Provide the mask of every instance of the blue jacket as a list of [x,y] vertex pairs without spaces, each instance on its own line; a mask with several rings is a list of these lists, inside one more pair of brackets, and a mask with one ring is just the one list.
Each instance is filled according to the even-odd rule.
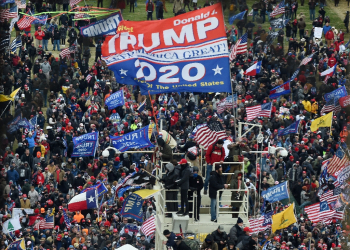
[[35,140],[34,139],[36,136],[36,130],[33,135],[31,136],[33,137],[26,137],[27,140],[29,145],[29,148],[34,148],[35,144]]
[[172,250],[177,250],[177,246],[175,242],[175,235],[172,231],[169,238],[166,244],[166,246],[172,247],[174,249]]
[[323,30],[324,36],[331,28],[331,26],[328,26],[324,25]]
[[7,174],[8,181],[12,180],[15,184],[16,182],[19,178],[19,175],[17,171],[15,170],[9,170],[8,169]]

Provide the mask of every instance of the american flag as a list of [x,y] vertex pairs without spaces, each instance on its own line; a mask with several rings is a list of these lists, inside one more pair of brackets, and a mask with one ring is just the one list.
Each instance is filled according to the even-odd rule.
[[54,215],[50,215],[52,216],[47,216],[46,218],[41,220],[36,224],[35,223],[34,228],[41,229],[53,229],[54,227]]
[[142,231],[144,235],[148,237],[149,236],[153,234],[154,234],[154,233],[156,229],[156,220],[155,216],[153,216],[151,217],[145,221],[143,223],[141,227],[141,233]]
[[[338,101],[336,105],[335,103],[335,99],[333,98],[327,102],[326,103],[322,108],[321,110],[321,114],[323,113],[327,113],[332,112],[332,111],[336,113],[341,111],[341,106],[340,106]],[[328,81],[329,76],[326,76],[326,77]]]
[[247,52],[247,43],[248,37],[247,33],[241,37],[231,49],[231,54],[230,52],[229,58],[231,61],[235,58],[237,54],[243,54]]
[[279,3],[271,13],[270,16],[271,17],[277,16],[277,15],[285,13],[285,5],[283,0],[281,3]]
[[302,60],[299,66],[303,65],[307,65],[310,61],[312,61],[314,54],[315,53],[311,54],[311,55],[307,57]]
[[71,224],[70,220],[66,213],[65,209],[63,209],[63,212],[64,220],[66,224],[67,229],[70,230]]
[[225,109],[232,109],[233,107],[233,100],[232,96],[232,95],[225,98],[219,102],[217,104],[217,113],[219,114],[223,113]]
[[330,209],[328,204],[325,200],[324,202],[315,203],[315,204],[305,207],[305,212],[307,213],[308,217],[313,223],[322,222],[322,221],[326,223],[326,224],[330,224],[331,223],[336,211]]
[[89,83],[92,78],[91,74],[90,74],[86,76],[86,81]]
[[20,1],[15,1],[16,4],[19,9],[25,9],[26,7],[26,0],[18,0]]
[[18,15],[18,10],[16,5],[10,8],[11,9],[6,9],[0,10],[0,20],[3,20],[11,18],[16,18]]
[[68,48],[63,49],[60,53],[61,54],[59,54],[62,59],[66,57],[67,56],[68,56],[72,53],[74,53],[76,48],[75,47],[74,45]]
[[[88,14],[84,13],[77,13],[74,15],[74,19],[77,19],[84,20],[83,18],[89,18],[90,16]],[[89,19],[85,19],[86,20],[84,21],[89,21]]]
[[194,135],[195,141],[199,144],[203,146],[205,150],[207,150],[209,146],[215,144],[219,139],[223,139],[227,138],[226,132],[225,131],[221,123],[217,121],[214,122],[211,122],[207,124],[198,125],[194,130],[193,129],[192,135]]
[[77,5],[78,3],[82,1],[83,0],[70,0],[70,4],[71,8],[73,5]]
[[22,30],[30,26],[31,24],[35,19],[35,17],[31,16],[22,16],[24,17],[20,19],[17,24],[19,28],[20,29]]
[[333,202],[337,200],[339,196],[339,194],[335,193],[335,189],[336,191],[339,187],[340,188],[339,184],[336,180],[333,184],[334,184],[335,188],[334,190],[329,190],[325,193],[323,193],[320,197],[320,201],[322,202],[327,201],[329,203]]
[[249,219],[249,227],[253,232],[249,233],[252,234],[257,234],[262,231],[267,230],[265,229],[271,228],[271,225],[269,225],[263,226],[264,220],[265,220],[263,215],[261,217],[254,219],[255,218]]
[[247,118],[247,122],[251,121],[257,117],[261,117],[259,116],[265,117],[269,117],[271,116],[272,104],[270,101],[269,103],[267,103],[246,108]]
[[348,161],[346,154],[344,152],[341,147],[339,147],[336,152],[332,159],[331,160],[327,168],[329,170],[327,170],[329,174],[333,174],[341,170]]

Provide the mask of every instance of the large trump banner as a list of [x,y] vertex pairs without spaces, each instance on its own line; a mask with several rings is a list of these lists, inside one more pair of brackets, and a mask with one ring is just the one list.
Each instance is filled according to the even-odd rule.
[[155,21],[120,21],[116,35],[106,37],[102,47],[102,55],[109,68],[114,72],[116,79],[120,83],[140,86],[141,94],[147,94],[148,90],[152,94],[168,92],[179,92],[183,91],[196,92],[231,92],[230,73],[227,41],[221,4],[215,4],[208,7],[167,19]]
[[94,156],[98,145],[98,132],[93,132],[91,133],[85,134],[78,137],[74,137],[73,140],[74,147],[73,148],[73,152],[71,156],[72,157],[81,157]]

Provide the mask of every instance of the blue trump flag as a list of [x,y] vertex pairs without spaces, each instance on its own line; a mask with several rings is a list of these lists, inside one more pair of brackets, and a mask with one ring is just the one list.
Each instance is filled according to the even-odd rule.
[[285,83],[281,85],[276,87],[270,91],[270,96],[269,94],[270,99],[275,99],[282,95],[288,94],[291,93],[290,86],[290,81],[289,81],[285,82]]
[[21,115],[20,115],[15,118],[9,123],[8,124],[8,132],[10,133],[14,133],[18,128],[18,124],[21,119]]
[[1,7],[5,6],[7,4],[15,3],[15,0],[2,0],[0,4]]
[[334,106],[338,106],[339,104],[339,99],[348,95],[345,86],[343,86],[335,90],[324,95],[324,97],[327,103],[329,102],[333,102],[334,99]]
[[270,212],[264,215],[264,221],[262,225],[264,227],[268,225],[272,225],[272,218],[273,212]]
[[134,193],[131,193],[125,200],[122,207],[121,212],[120,212],[123,217],[130,217],[135,219],[141,222],[143,222],[143,215],[142,206],[143,202],[142,201],[142,197]]
[[124,94],[123,90],[120,90],[110,95],[105,101],[105,105],[109,107],[107,108],[110,110],[115,108],[119,106],[121,106],[125,104],[124,98]]
[[86,26],[82,27],[80,27],[80,34],[85,37],[91,37],[107,35],[111,35],[115,34],[120,21],[122,21],[122,17],[121,12],[117,12],[109,16],[108,17],[92,23]]
[[17,125],[18,125],[18,128],[22,128],[20,127],[26,128],[32,130],[30,129],[34,129],[33,125],[25,118],[24,118],[20,120]]
[[234,15],[229,18],[229,22],[231,26],[232,25],[235,19],[239,19],[241,20],[243,19],[246,12],[246,10],[238,14]]
[[103,183],[99,183],[99,184],[94,185],[84,189],[84,190],[81,191],[81,193],[83,193],[93,189],[96,189],[97,187],[97,195],[100,196],[107,192],[108,192],[108,191],[104,184]]
[[283,136],[289,134],[298,133],[298,128],[301,120],[299,120],[293,123],[289,126],[288,127],[278,131],[278,135],[281,136]]
[[112,145],[121,152],[123,152],[129,149],[134,149],[150,147],[154,147],[154,146],[150,141],[148,136],[148,132],[149,126],[147,126],[143,128],[129,133],[124,135],[125,136],[110,136],[111,142],[112,140]]
[[280,184],[272,187],[271,187],[265,191],[262,191],[262,195],[264,199],[270,202],[270,203],[282,200],[290,197],[289,196],[287,185],[287,182],[284,182]]
[[98,142],[98,132],[92,132],[94,133],[90,133],[82,135],[78,137],[74,137],[73,140],[73,144],[74,144],[73,148],[73,152],[71,156],[72,157],[81,157],[94,156],[97,148]]
[[38,15],[40,16],[35,16],[36,19],[31,23],[33,24],[39,24],[46,25],[47,20],[48,16],[49,15]]
[[118,123],[119,124],[121,120],[120,115],[117,113],[112,113],[110,116],[110,121],[114,121]]

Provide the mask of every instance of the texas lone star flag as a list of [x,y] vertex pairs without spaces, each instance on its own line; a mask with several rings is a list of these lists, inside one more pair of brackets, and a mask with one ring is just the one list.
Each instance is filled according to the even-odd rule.
[[218,88],[222,92],[231,92],[230,75],[227,40],[223,18],[222,7],[220,3],[168,19],[153,21],[120,21],[116,35],[107,36],[102,47],[102,55],[109,68],[113,71],[118,82],[125,84],[136,85],[140,86],[141,94],[145,94],[149,91],[153,94],[159,93],[188,91],[193,92],[217,92]]
[[80,194],[75,196],[74,196],[68,204],[68,209],[70,212],[84,210],[90,209],[97,208],[98,204],[97,203],[98,196],[97,198],[96,190],[94,189]]

